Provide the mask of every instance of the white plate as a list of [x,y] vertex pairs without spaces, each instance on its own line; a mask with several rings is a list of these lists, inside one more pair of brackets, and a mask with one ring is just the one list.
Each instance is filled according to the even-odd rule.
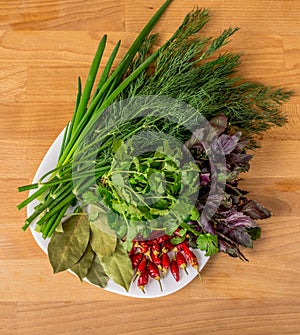
[[[110,279],[105,289],[105,290],[126,296],[141,298],[153,298],[165,296],[173,293],[181,289],[187,285],[197,276],[197,272],[188,264],[187,270],[189,274],[188,275],[182,270],[180,270],[180,278],[179,283],[175,281],[169,270],[166,277],[161,280],[163,288],[163,291],[160,290],[159,285],[154,279],[150,279],[148,284],[145,289],[145,294],[138,288],[136,282],[131,284],[129,291],[127,293],[124,288],[116,284]],[[64,131],[59,135],[56,139],[48,151],[41,163],[37,171],[33,180],[33,183],[37,182],[41,176],[42,176],[51,169],[55,168],[59,153]],[[50,239],[43,239],[41,234],[36,232],[34,229],[35,225],[33,223],[30,227],[33,237],[42,250],[47,254],[47,247]],[[200,266],[200,271],[205,265],[209,258],[204,255],[200,250],[194,250],[194,253],[197,255]],[[27,215],[29,216],[33,213],[35,205],[39,202],[35,200],[27,206]],[[34,193],[34,190],[29,193]]]

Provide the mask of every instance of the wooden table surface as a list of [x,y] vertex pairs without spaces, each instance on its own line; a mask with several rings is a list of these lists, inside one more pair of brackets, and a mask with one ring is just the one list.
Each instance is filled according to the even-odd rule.
[[162,0],[143,1],[115,0],[74,1],[64,0],[0,0],[0,7],[0,180],[1,184],[0,201],[1,206],[0,227],[0,333],[4,335],[91,334],[172,334],[241,335],[300,334],[300,173],[299,169],[300,159],[300,0],[236,0],[226,1],[206,0],[200,1],[174,0],[155,30],[168,37],[180,23],[185,14],[196,5],[210,8],[212,19],[205,29],[207,33],[216,34],[230,25],[241,27],[227,49],[246,51],[239,71],[249,79],[294,90],[296,94],[283,108],[289,115],[289,124],[282,128],[269,130],[262,143],[262,148],[256,151],[250,172],[245,176],[244,187],[250,191],[253,198],[259,200],[275,214],[272,218],[261,222],[263,238],[255,243],[255,249],[244,251],[250,262],[246,263],[223,254],[212,257],[202,272],[203,282],[197,279],[176,294],[157,299],[141,300],[116,295],[80,282],[69,273],[53,274],[46,255],[38,247],[29,232],[22,232],[21,227],[26,216],[25,210],[18,212],[15,207],[26,195],[17,193],[17,186],[29,183],[48,148],[71,117],[75,101],[77,75],[85,78],[99,39],[104,33],[108,33],[108,46],[104,61],[120,37],[122,41],[121,54],[125,52],[132,40],[162,2]]

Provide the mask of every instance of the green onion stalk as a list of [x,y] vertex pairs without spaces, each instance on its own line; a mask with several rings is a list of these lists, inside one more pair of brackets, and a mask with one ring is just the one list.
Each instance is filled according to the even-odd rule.
[[[77,191],[73,186],[73,178],[72,174],[74,153],[84,137],[88,134],[103,111],[121,94],[124,89],[149,67],[172,39],[172,38],[160,48],[154,52],[138,67],[124,79],[125,76],[131,64],[137,53],[153,28],[171,2],[173,0],[166,0],[140,33],[119,64],[111,74],[110,73],[119,49],[121,42],[117,43],[111,54],[99,80],[92,98],[91,95],[102,57],[106,46],[107,37],[105,34],[99,44],[90,69],[83,92],[81,92],[81,81],[79,77],[78,82],[78,91],[74,113],[71,122],[68,123],[65,130],[58,161],[55,169],[51,170],[36,183],[19,187],[19,192],[38,189],[16,207],[20,210],[25,207],[34,200],[42,197],[44,200],[35,209],[32,215],[27,218],[22,230],[26,230],[35,220],[44,238],[50,237],[65,214],[67,210],[76,200]],[[98,180],[110,167],[109,162],[104,160],[97,167],[95,171],[81,171],[79,178],[85,179],[93,174]],[[91,179],[87,179],[87,183],[84,183],[84,189],[90,187]],[[104,138],[105,134],[102,138],[98,138],[99,142]],[[104,147],[112,143],[104,143]],[[104,148],[100,147],[96,150],[100,151]],[[48,180],[44,181],[47,176]]]

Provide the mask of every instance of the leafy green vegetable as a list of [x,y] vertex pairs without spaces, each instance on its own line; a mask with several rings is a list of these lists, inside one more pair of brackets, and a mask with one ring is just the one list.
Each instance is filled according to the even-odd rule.
[[171,243],[175,245],[182,243],[186,238],[185,236],[176,236],[171,239]]
[[[135,149],[133,143],[129,141],[125,143],[119,143],[118,149],[112,161],[111,169],[102,176],[102,183],[99,187],[99,191],[107,207],[109,207],[119,216],[118,220],[110,220],[109,223],[111,228],[115,230],[121,239],[132,240],[138,233],[146,238],[153,229],[165,229],[171,233],[176,229],[182,219],[186,219],[193,206],[189,205],[190,201],[190,196],[197,192],[196,184],[199,170],[195,165],[187,164],[179,168],[175,161],[182,159],[182,153],[177,153],[173,147],[172,149],[167,141],[162,141],[155,151],[145,153],[130,159],[130,154],[133,155]],[[150,140],[145,143],[149,146]],[[129,242],[125,244],[128,249]],[[144,148],[140,145],[139,149]]]
[[248,227],[247,232],[250,236],[252,240],[255,240],[260,239],[261,235],[261,228],[259,227],[251,227],[253,228],[249,228]]
[[101,262],[106,274],[116,283],[122,286],[128,292],[133,276],[133,271],[131,266],[131,262],[126,250],[122,245],[121,241],[118,241],[116,250],[112,255],[103,257],[100,258]]
[[86,276],[87,279],[92,283],[102,288],[106,287],[107,283],[109,279],[108,275],[106,274],[100,261],[98,256],[96,255],[95,255],[90,268]]
[[54,232],[48,246],[48,254],[50,262],[55,273],[66,270],[73,267],[81,258],[85,252],[87,248],[90,236],[90,226],[88,221],[86,215],[76,215],[67,220],[63,224],[63,233]]
[[107,221],[107,215],[104,213],[100,213],[96,220],[90,222],[91,232],[91,241],[90,239],[91,246],[94,251],[99,257],[112,255],[116,249],[117,243],[117,237],[115,232],[108,226]]
[[90,245],[91,244],[89,244],[85,252],[81,258],[75,265],[70,268],[70,270],[77,274],[81,281],[86,277],[92,265],[95,254],[92,249]]
[[206,256],[210,256],[218,252],[219,251],[218,244],[218,238],[216,235],[212,235],[208,233],[204,234],[200,234],[197,238],[197,247],[201,250],[206,252]]

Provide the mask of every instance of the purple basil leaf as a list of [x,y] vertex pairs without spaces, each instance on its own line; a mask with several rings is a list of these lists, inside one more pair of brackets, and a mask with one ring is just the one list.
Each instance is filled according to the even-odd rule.
[[221,230],[222,234],[229,237],[232,240],[243,246],[248,248],[252,248],[253,244],[250,234],[248,233],[248,229],[254,228],[258,227],[255,221],[248,216],[240,212],[233,210],[225,212],[221,213],[225,218],[222,221],[219,226]]
[[241,227],[237,227],[233,229],[228,228],[224,228],[223,232],[227,235],[233,240],[237,242],[239,244],[247,248],[251,248],[253,247],[253,243],[251,237],[248,233],[247,230]]
[[210,120],[210,123],[214,130],[218,136],[222,134],[225,130],[227,126],[227,117],[222,113]]
[[210,180],[210,173],[201,173],[200,176],[200,185],[204,186],[208,184],[209,184]]
[[249,162],[252,158],[253,156],[248,154],[244,154],[238,153],[239,154],[233,153],[230,154],[230,155],[226,157],[226,161],[230,163],[239,164],[245,164]]
[[220,213],[225,217],[223,221],[224,221],[225,225],[229,227],[237,227],[241,226],[245,228],[248,228],[257,227],[257,225],[255,221],[253,220],[248,216],[242,213],[235,210],[233,210],[229,211]]
[[240,152],[248,145],[249,141],[249,139],[245,138],[241,138],[236,147],[236,150]]
[[195,144],[200,143],[202,142],[205,136],[205,128],[199,128],[201,129],[196,129],[191,136],[184,144],[185,147],[188,148],[192,148]]
[[235,135],[231,136],[230,135],[222,134],[219,138],[219,142],[223,150],[225,156],[231,153],[236,147],[239,141],[241,136],[241,132],[237,132]]
[[254,200],[249,200],[241,207],[238,209],[253,219],[257,220],[258,219],[263,219],[268,218],[271,216],[271,212],[266,208],[259,203]]
[[217,234],[216,233],[214,228],[210,220],[207,218],[206,213],[202,212],[200,219],[200,224],[202,228],[205,232],[210,233],[213,235]]
[[227,254],[232,257],[239,257],[241,260],[248,261],[244,255],[243,255],[239,249],[239,248],[238,244],[220,233],[218,233],[218,236],[219,250]]

